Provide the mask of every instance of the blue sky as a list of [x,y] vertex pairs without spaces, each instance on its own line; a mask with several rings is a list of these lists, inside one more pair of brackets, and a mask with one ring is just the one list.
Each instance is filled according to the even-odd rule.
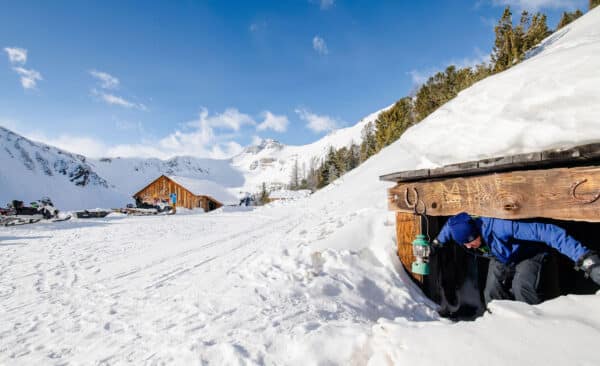
[[392,103],[411,92],[428,75],[450,64],[464,66],[483,61],[490,53],[494,36],[493,26],[508,3],[516,14],[521,9],[540,10],[549,15],[549,25],[554,28],[562,11],[577,8],[587,11],[587,0],[525,0],[383,1],[317,0],[227,1],[23,1],[0,1],[0,125],[35,139],[90,156],[153,156],[163,158],[183,154],[201,157],[228,157],[261,138],[272,138],[295,145],[313,142],[333,129],[353,125],[361,118]]

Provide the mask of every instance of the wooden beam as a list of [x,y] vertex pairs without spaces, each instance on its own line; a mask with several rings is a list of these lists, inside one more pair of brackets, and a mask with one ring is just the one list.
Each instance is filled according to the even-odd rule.
[[417,210],[431,216],[450,216],[464,211],[474,215],[511,219],[519,219],[541,217],[565,220],[600,222],[600,166],[521,171],[498,173],[462,178],[453,178],[424,182],[401,182],[388,191],[389,209],[402,212],[414,212],[415,202]]

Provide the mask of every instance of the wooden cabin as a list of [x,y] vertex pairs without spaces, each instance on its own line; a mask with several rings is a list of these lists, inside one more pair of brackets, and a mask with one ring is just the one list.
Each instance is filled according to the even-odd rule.
[[[381,180],[397,183],[387,191],[389,209],[396,212],[397,254],[403,266],[412,278],[431,299],[459,314],[462,305],[460,292],[466,278],[471,277],[471,285],[483,289],[487,272],[487,259],[474,258],[456,244],[451,250],[450,258],[430,258],[431,274],[424,276],[411,274],[411,265],[413,261],[412,242],[417,234],[425,234],[431,241],[436,237],[448,217],[461,212],[467,212],[472,215],[507,219],[532,220],[552,223],[562,227],[571,235],[591,249],[600,250],[600,142],[576,147],[494,158],[449,165],[440,168],[398,172],[380,176]],[[551,297],[569,293],[588,294],[598,290],[598,286],[575,270],[571,260],[556,252],[551,255],[557,263],[555,273],[547,274],[555,285]],[[457,271],[456,267],[463,267],[463,272]],[[482,301],[475,313],[481,311]]]
[[224,204],[236,201],[236,198],[217,184],[211,181],[182,177],[161,175],[132,196],[136,201],[154,205],[162,201],[172,205],[170,196],[174,192],[177,196],[175,207],[183,207],[188,209],[201,208],[206,212],[211,211],[220,207]]

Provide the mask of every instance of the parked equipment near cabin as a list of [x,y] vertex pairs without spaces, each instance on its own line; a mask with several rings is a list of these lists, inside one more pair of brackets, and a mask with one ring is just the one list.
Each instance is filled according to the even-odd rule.
[[77,218],[83,219],[88,218],[102,218],[107,216],[110,212],[111,211],[95,210],[84,210],[82,211],[77,211],[76,214]]
[[25,206],[22,201],[14,200],[6,206],[8,207],[2,210],[1,214],[0,223],[4,226],[11,226],[36,223],[42,220],[45,220],[53,222],[70,220],[71,216],[70,214],[59,218],[59,210],[55,208],[51,200],[47,197],[43,197],[42,199],[30,203],[30,206]]

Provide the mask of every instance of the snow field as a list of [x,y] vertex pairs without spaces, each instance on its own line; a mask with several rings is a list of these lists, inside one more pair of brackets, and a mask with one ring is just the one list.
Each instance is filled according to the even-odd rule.
[[[202,360],[211,364],[305,364],[352,359],[372,325],[380,317],[405,316],[412,319],[437,319],[433,307],[420,304],[422,298],[414,286],[404,284],[405,276],[379,261],[370,249],[352,250],[314,250],[308,243],[326,239],[338,230],[348,228],[369,216],[357,213],[337,218],[331,215],[327,220],[306,206],[294,207],[280,204],[274,207],[259,208],[253,211],[142,217],[113,217],[7,229],[2,233],[3,273],[2,305],[7,315],[0,324],[0,363],[95,363],[118,364],[126,361],[188,364]],[[320,347],[312,362],[306,357],[312,346]],[[379,215],[374,219],[391,234],[392,226],[384,226]]]

